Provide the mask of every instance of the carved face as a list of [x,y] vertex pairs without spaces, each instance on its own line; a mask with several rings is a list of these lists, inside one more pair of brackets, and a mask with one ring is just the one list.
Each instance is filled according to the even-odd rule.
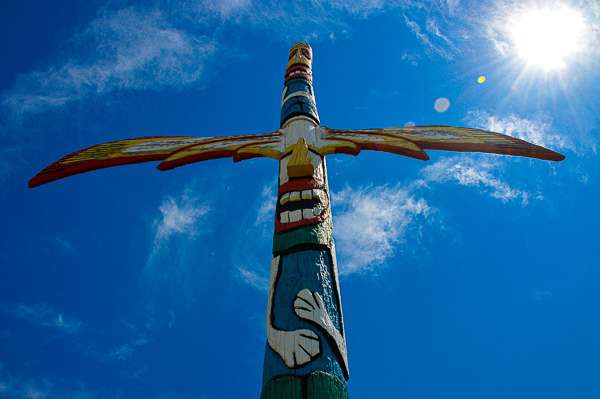
[[290,48],[289,57],[287,68],[291,67],[293,65],[298,64],[307,66],[309,69],[312,68],[312,50],[310,46],[305,43],[301,42],[296,44]]
[[287,63],[285,78],[286,82],[293,79],[305,79],[310,82],[312,79],[312,49],[307,43],[298,43],[291,47],[290,51],[288,65]]
[[276,233],[284,232],[298,227],[317,224],[322,222],[330,215],[329,208],[329,196],[326,185],[323,158],[319,155],[310,151],[303,138],[300,138],[296,144],[292,146],[292,152],[280,161],[280,169],[278,199],[276,210],[276,218],[275,229]]

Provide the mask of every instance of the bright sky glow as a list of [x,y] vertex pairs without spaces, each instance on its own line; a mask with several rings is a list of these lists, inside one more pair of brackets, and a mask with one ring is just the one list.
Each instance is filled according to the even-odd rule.
[[569,58],[581,50],[584,37],[585,25],[584,20],[580,12],[567,6],[560,6],[551,8],[532,8],[524,10],[511,19],[509,28],[510,34],[519,55],[530,65],[540,67],[547,71],[561,69],[565,67]]

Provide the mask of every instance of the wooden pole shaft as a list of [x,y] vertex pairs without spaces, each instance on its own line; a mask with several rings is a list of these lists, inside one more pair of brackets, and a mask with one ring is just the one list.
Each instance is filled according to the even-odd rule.
[[291,48],[282,100],[281,132],[284,140],[285,152],[279,163],[279,186],[276,209],[270,284],[267,312],[267,333],[261,399],[330,399],[347,398],[348,367],[338,274],[332,231],[332,217],[326,167],[324,157],[311,149],[319,122],[312,87],[312,50],[304,43],[298,43]]

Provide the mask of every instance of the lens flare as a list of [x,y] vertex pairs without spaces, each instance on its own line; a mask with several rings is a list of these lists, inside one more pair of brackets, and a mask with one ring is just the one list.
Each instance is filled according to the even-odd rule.
[[450,100],[444,97],[439,97],[441,98],[436,99],[434,104],[434,108],[438,113],[442,113],[446,112],[449,108],[450,106]]

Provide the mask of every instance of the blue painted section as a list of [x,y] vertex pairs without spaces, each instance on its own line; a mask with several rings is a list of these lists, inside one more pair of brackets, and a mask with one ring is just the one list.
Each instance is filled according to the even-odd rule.
[[299,79],[294,79],[287,81],[286,85],[287,89],[286,96],[293,93],[302,91],[307,92],[310,96],[314,95],[312,84],[305,79]]
[[282,127],[286,121],[292,117],[302,115],[310,117],[319,123],[319,118],[315,101],[313,88],[311,83],[305,79],[300,79],[287,80],[286,85],[285,98],[291,94],[296,93],[302,94],[290,98],[282,104],[281,113],[281,118],[280,122]]
[[287,368],[281,358],[266,345],[265,359],[263,373],[263,384],[280,375],[292,375],[303,376],[315,371],[322,371],[336,376],[342,381],[346,381],[341,367],[336,348],[330,344],[328,336],[317,326],[299,318],[294,312],[293,305],[297,293],[306,288],[318,293],[322,296],[329,315],[336,328],[340,330],[340,315],[338,306],[339,300],[337,293],[330,254],[328,249],[319,250],[315,249],[297,252],[281,256],[278,278],[275,287],[273,306],[273,324],[275,328],[282,330],[310,329],[319,335],[321,348],[321,353],[317,358],[302,367],[294,369]]

